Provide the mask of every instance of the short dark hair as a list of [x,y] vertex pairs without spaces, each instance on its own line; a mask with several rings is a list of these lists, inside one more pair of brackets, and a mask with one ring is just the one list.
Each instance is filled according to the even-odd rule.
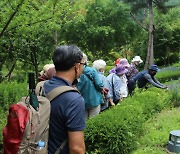
[[66,71],[70,69],[72,67],[77,63],[81,61],[83,57],[82,51],[75,45],[64,45],[60,46],[56,47],[56,48],[52,57],[53,62],[55,66],[56,71]]

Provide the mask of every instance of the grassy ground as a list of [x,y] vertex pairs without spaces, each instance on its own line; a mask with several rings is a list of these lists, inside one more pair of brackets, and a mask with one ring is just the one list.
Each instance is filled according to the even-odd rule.
[[131,153],[133,154],[165,154],[169,153],[166,147],[167,147],[169,136],[170,131],[175,130],[179,130],[180,128],[180,107],[176,108],[170,109],[169,110],[165,110],[154,117],[153,117],[148,121],[145,124],[145,128],[146,132],[143,137],[140,138],[139,143],[139,148],[135,151]]

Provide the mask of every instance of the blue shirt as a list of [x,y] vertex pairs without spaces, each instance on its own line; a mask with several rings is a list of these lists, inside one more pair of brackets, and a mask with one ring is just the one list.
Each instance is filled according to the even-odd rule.
[[[108,87],[108,82],[106,76],[104,76],[104,73],[97,71],[100,79],[101,79],[104,85],[104,88],[107,88],[109,91]],[[108,91],[108,94],[104,96],[107,98],[110,98],[110,95]]]
[[146,85],[148,82],[152,84],[154,86],[158,88],[164,88],[164,87],[155,77],[150,75],[148,71],[149,70],[146,70],[139,72],[136,76],[132,78],[132,80],[134,83],[135,84],[138,79],[138,87],[141,88],[145,86],[146,86]]
[[112,97],[113,101],[117,101],[121,99],[120,93],[121,81],[119,77],[120,76],[115,75],[117,74],[111,73],[113,74],[110,74],[107,76],[108,86],[110,97],[111,99]]
[[[50,126],[49,124],[49,128],[50,127],[49,131],[48,152],[50,154],[54,154],[56,150],[57,150],[64,140],[68,138],[68,131],[80,131],[85,129],[85,113],[84,100],[80,94],[78,92],[70,91],[71,92],[66,92],[60,95],[51,101]],[[46,82],[44,86],[46,94],[55,88],[59,86],[65,86],[63,85],[72,86],[69,82],[61,78],[55,76],[50,80]],[[68,143],[64,148],[61,153],[64,154],[69,154]]]

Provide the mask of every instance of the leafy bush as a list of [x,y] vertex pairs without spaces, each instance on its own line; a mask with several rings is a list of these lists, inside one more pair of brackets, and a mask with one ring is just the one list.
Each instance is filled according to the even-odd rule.
[[[8,113],[8,110],[10,105],[15,103],[19,101],[22,96],[26,96],[28,91],[27,88],[27,83],[8,82],[4,82],[0,84],[0,118],[1,116],[0,123],[0,132],[2,132],[2,128],[3,129],[6,124],[7,117]],[[0,135],[0,141],[2,144],[2,133]]]
[[[139,129],[143,128],[138,126],[136,122],[131,123],[131,119],[133,121],[142,121],[143,119],[141,118],[142,113],[141,108],[130,106],[132,107],[124,106],[123,109],[119,110],[117,105],[113,110],[110,110],[101,114],[101,115],[97,116],[92,119],[88,120],[87,124],[87,128],[85,132],[86,145],[88,153],[106,153],[113,154],[122,151],[122,153],[129,153],[127,152],[131,149],[129,148],[135,148],[136,144],[138,143],[134,142],[136,135],[135,137],[135,130],[136,132],[137,128]],[[134,127],[134,132],[132,133],[133,129]]]
[[124,154],[129,153],[138,146],[138,138],[143,135],[143,123],[153,115],[156,113],[161,111],[165,106],[169,105],[168,102],[167,96],[163,90],[155,88],[152,88],[145,92],[137,93],[131,97],[128,98],[113,108],[87,121],[87,127],[85,131],[85,138],[87,150],[88,153],[103,153],[113,154],[120,153]]
[[5,109],[9,108],[9,104],[10,105],[13,103],[17,102],[22,96],[26,96],[28,91],[27,87],[27,83],[23,83],[11,82],[4,82],[0,84],[0,106],[4,108]]
[[179,107],[180,105],[180,79],[175,83],[172,82],[172,80],[169,86],[170,97],[172,104],[173,102],[174,107]]
[[110,70],[115,66],[106,66],[105,76],[108,76],[109,74],[109,70]]

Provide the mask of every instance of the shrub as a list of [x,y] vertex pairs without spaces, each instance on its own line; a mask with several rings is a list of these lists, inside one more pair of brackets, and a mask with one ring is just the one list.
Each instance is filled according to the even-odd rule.
[[179,93],[180,89],[180,80],[179,80],[175,83],[172,82],[172,80],[169,86],[169,90],[171,102],[172,102],[174,107],[179,107],[180,105],[180,91]]
[[[19,101],[22,96],[26,96],[28,92],[27,87],[27,83],[8,82],[4,82],[0,84],[0,118],[1,116],[0,123],[0,132],[1,132],[3,131],[1,130],[5,127],[7,118],[8,110],[10,105],[15,103]],[[2,142],[2,133],[1,134],[0,137],[0,142]]]
[[87,121],[87,127],[85,131],[85,138],[87,150],[88,153],[101,153],[106,154],[104,153],[113,154],[119,153],[125,154],[129,153],[138,146],[138,138],[143,135],[143,123],[153,115],[156,113],[161,111],[165,106],[169,105],[168,102],[167,96],[163,90],[155,88],[150,88],[147,92],[135,93],[133,96],[126,99],[118,105]]
[[109,71],[114,67],[116,66],[106,66],[105,76],[108,76],[109,75]]
[[10,105],[16,102],[23,96],[27,95],[28,90],[27,89],[27,83],[18,83],[15,81],[13,82],[4,82],[0,84],[0,104],[1,104],[0,106],[4,108],[4,109],[8,109]]
[[140,128],[137,121],[143,121],[142,114],[142,109],[138,107],[128,106],[124,106],[119,111],[119,106],[117,106],[110,110],[105,112],[100,115],[88,120],[87,124],[87,128],[85,132],[85,138],[87,146],[87,151],[90,153],[107,153],[112,154],[117,153],[121,151],[121,153],[128,153],[131,149],[132,148],[134,149],[137,145],[135,141],[136,135],[137,130],[141,130],[142,126]]

